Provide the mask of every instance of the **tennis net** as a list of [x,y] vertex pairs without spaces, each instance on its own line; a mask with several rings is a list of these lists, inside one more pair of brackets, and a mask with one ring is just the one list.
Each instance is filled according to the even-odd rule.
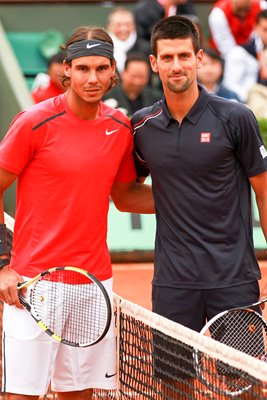
[[[140,306],[115,295],[115,312],[116,318],[118,370],[117,383],[117,389],[112,391],[102,390],[96,390],[93,396],[94,400],[157,400],[212,399],[216,400],[233,399],[267,399],[267,363],[263,360],[266,354],[261,354],[259,359],[250,356],[173,322],[150,311]],[[11,236],[13,231],[13,219],[7,215],[6,223]],[[46,398],[55,398],[52,393],[48,393]]]
[[103,399],[170,400],[175,399],[267,399],[267,364],[263,361],[259,360],[198,333],[173,322],[146,309],[119,297],[115,295],[118,344],[118,386],[117,393],[107,393],[95,394],[96,398]]

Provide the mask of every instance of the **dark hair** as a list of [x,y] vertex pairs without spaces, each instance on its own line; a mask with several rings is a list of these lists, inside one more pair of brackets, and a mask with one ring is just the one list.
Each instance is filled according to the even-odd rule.
[[[113,45],[113,41],[109,34],[105,30],[105,29],[100,27],[94,26],[80,26],[75,29],[73,33],[67,41],[66,44],[61,46],[61,48],[64,52],[71,44],[81,41],[89,39],[98,40],[109,43]],[[116,73],[111,79],[111,84],[110,89],[115,86],[116,86],[119,80]],[[68,87],[70,78],[68,77],[64,77],[61,84]],[[112,66],[115,61],[114,59],[110,59]],[[71,64],[71,60],[69,63]]]
[[210,48],[204,48],[203,50],[204,54],[206,54],[208,56],[212,59],[220,62],[223,67],[224,65],[224,61],[222,57],[220,56],[218,52]]
[[221,76],[219,80],[219,82],[221,82],[223,78],[224,72],[224,67],[225,63],[223,58],[221,57],[217,51],[210,48],[204,48],[203,50],[204,54],[211,58],[213,60],[218,61],[221,65],[222,69]]
[[48,64],[48,68],[53,64],[59,64],[63,63],[63,62],[65,58],[65,56],[66,56],[64,51],[60,51],[62,52],[59,52],[55,54],[49,59]]
[[134,52],[129,52],[125,61],[124,69],[127,69],[128,64],[131,62],[143,62],[147,64],[150,69],[150,65],[148,57],[143,54],[144,53]]
[[73,33],[62,48],[64,50],[69,46],[74,43],[85,40],[90,39],[94,40],[98,40],[109,43],[113,45],[113,41],[109,35],[105,30],[106,29],[96,26],[81,26],[77,28],[76,28]]
[[158,40],[163,39],[180,39],[191,38],[195,54],[199,51],[200,47],[199,36],[198,31],[194,23],[189,20],[188,18],[180,16],[171,16],[162,19],[156,23],[153,29],[151,37],[151,46],[152,52],[156,57],[157,53],[157,44]]
[[267,19],[267,10],[265,9],[261,11],[257,14],[256,19],[256,24],[259,24],[260,20],[263,19]]

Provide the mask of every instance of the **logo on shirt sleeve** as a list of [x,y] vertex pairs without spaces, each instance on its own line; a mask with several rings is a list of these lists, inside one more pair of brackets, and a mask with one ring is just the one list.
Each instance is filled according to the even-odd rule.
[[267,157],[267,153],[265,148],[263,144],[259,149],[261,153],[263,159]]
[[209,132],[201,132],[200,135],[200,142],[203,143],[210,143],[211,141],[211,133]]

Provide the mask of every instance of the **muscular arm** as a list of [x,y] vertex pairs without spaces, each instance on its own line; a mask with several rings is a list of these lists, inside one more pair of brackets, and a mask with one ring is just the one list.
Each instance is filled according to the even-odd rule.
[[[8,266],[5,266],[0,272],[0,300],[4,301],[10,305],[15,305],[20,308],[23,308],[19,301],[17,293],[17,286],[18,282],[22,281],[22,277],[13,270]],[[9,171],[0,168],[0,223],[4,225],[4,213],[3,196],[5,191],[15,180],[17,176]],[[6,258],[6,256],[0,256],[0,258]]]
[[123,212],[141,213],[150,214],[155,212],[153,195],[151,187],[152,186],[134,181],[132,182],[119,182],[115,183],[112,189],[111,196],[114,203],[117,209]]
[[1,168],[0,169],[0,223],[4,223],[4,215],[3,196],[5,191],[15,180],[17,176],[14,174],[8,171]]

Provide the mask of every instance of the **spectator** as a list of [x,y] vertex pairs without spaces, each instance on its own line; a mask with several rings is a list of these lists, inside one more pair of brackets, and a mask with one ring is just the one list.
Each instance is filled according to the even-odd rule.
[[147,57],[149,60],[150,48],[150,44],[146,42],[142,39],[138,38],[135,25],[134,16],[131,11],[123,7],[119,7],[112,10],[108,17],[107,30],[111,37],[113,41],[114,45],[114,56],[116,60],[117,64],[117,69],[119,73],[124,70],[124,66],[127,55],[130,51],[133,52],[138,52],[148,56]]
[[38,103],[61,94],[66,90],[62,84],[62,79],[64,76],[64,71],[63,62],[65,57],[64,52],[59,52],[50,58],[48,63],[48,67],[47,74],[42,73],[37,75],[33,85],[32,97],[34,102]]
[[237,46],[230,51],[225,60],[224,80],[223,81],[225,85],[235,91],[239,97],[243,102],[247,102],[250,89],[257,83],[266,86],[267,84],[267,74],[263,55],[266,53],[267,41],[267,10],[263,10],[256,16],[256,27],[254,31],[254,37],[244,45],[240,46]]
[[[121,73],[121,85],[115,87],[108,92],[104,97],[106,103],[113,107],[119,108],[123,108],[125,113],[129,116],[132,116],[134,112],[144,107],[151,105],[161,98],[162,94],[159,90],[153,89],[149,86],[147,86],[150,78],[150,65],[146,57],[137,53],[130,53],[125,62],[125,69]],[[113,104],[109,102],[113,100]]]
[[262,0],[218,0],[214,5],[208,19],[211,37],[210,38],[210,46],[215,49],[225,58],[227,54],[234,46],[245,44],[250,38],[256,23],[256,17],[260,10],[266,8],[266,2]]
[[202,67],[197,70],[197,77],[198,81],[201,85],[205,87],[208,92],[213,93],[221,97],[233,100],[239,101],[239,98],[236,93],[228,88],[222,84],[222,80],[224,72],[224,61],[220,55],[215,51],[211,49],[205,49],[204,52]]
[[150,39],[152,30],[154,25],[161,19],[165,16],[174,15],[174,14],[179,15],[183,14],[186,16],[195,16],[196,14],[194,5],[192,4],[190,0],[140,0],[133,9],[138,37],[142,38],[150,44]]

